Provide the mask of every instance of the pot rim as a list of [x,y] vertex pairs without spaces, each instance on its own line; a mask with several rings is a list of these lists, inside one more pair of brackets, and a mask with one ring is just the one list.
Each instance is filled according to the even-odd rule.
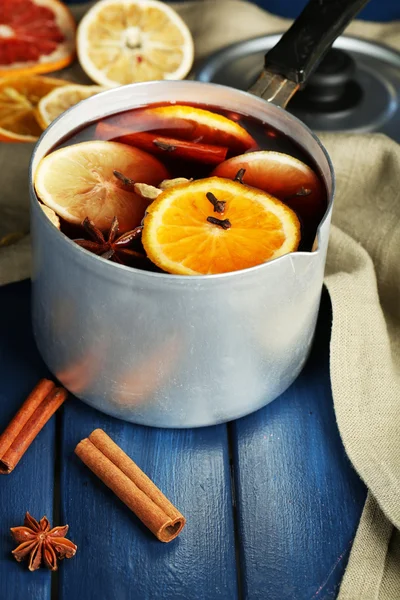
[[[325,213],[319,224],[316,234],[317,245],[315,250],[310,252],[300,251],[292,252],[255,266],[240,270],[223,273],[204,275],[179,275],[167,273],[160,273],[138,269],[134,267],[107,261],[109,268],[121,269],[126,273],[163,280],[202,282],[233,278],[237,275],[251,274],[283,261],[292,260],[297,256],[310,258],[319,256],[321,243],[321,229],[331,213],[336,189],[334,168],[328,152],[316,134],[309,129],[302,121],[281,107],[272,103],[275,109],[284,113],[293,121],[299,124],[316,142],[326,159],[332,182],[332,188]],[[134,83],[109,89],[86,99],[71,107],[58,116],[41,135],[36,143],[32,153],[29,169],[29,185],[31,200],[31,208],[37,211],[38,218],[42,220],[52,235],[56,232],[61,244],[65,244],[78,256],[80,252],[83,259],[90,261],[101,261],[104,265],[104,259],[86,250],[75,243],[52,224],[40,207],[34,184],[33,171],[33,164],[38,150],[44,138],[48,135],[49,131],[68,115],[81,108],[83,104],[89,104],[99,97],[106,98],[122,87],[135,90],[141,87],[152,87],[161,84],[173,85],[178,84],[187,87],[208,87],[219,88],[244,97],[250,98],[254,101],[256,97],[248,92],[240,90],[219,84],[191,80],[169,81],[157,81]],[[104,116],[110,116],[116,112],[105,112]],[[261,103],[269,103],[262,98],[258,98]]]

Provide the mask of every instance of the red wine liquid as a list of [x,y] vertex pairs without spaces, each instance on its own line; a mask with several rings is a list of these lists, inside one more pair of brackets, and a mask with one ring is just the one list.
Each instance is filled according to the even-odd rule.
[[[199,137],[193,137],[196,132],[191,130],[187,121],[168,123],[144,115],[147,108],[158,106],[170,106],[166,103],[144,107],[115,114],[95,122],[92,122],[77,130],[60,142],[55,149],[74,144],[97,139],[119,141],[126,144],[130,134],[136,134],[136,143],[134,136],[128,143],[155,154],[168,170],[171,178],[180,177],[198,179],[209,177],[220,161],[217,155],[210,159],[205,148],[202,159],[191,154],[190,149],[180,148],[178,159],[176,148],[161,141],[157,147],[158,137],[162,140],[171,138],[186,141],[191,145],[195,143],[199,154],[204,140]],[[327,208],[327,193],[316,164],[308,153],[289,137],[266,123],[252,117],[208,105],[175,102],[178,104],[206,110],[224,116],[237,123],[253,137],[254,144],[243,152],[270,151],[291,155],[312,169],[319,179],[320,190],[318,203],[313,206],[313,202],[307,199],[308,190],[302,189],[300,182],[296,198],[279,198],[295,210],[301,223],[302,233],[299,251],[311,251],[317,228]],[[78,228],[62,221],[62,231],[69,237],[78,237]],[[244,154],[236,148],[228,147],[226,158]],[[304,211],[302,207],[308,201],[307,209]],[[263,190],[268,192],[268,181]],[[208,146],[214,142],[207,140]],[[207,160],[214,161],[211,165]],[[154,134],[153,138],[148,134]]]

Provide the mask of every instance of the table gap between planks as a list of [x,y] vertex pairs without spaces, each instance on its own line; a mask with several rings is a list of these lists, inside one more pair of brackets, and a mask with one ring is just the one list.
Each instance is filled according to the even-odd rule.
[[[162,430],[134,425],[106,416],[71,397],[41,432],[13,473],[0,479],[0,600],[261,600],[328,600],[335,599],[367,492],[346,458],[337,429],[330,390],[328,365],[331,316],[329,298],[324,291],[314,347],[304,371],[288,391],[264,409],[228,425],[188,430]],[[187,524],[179,538],[169,544],[159,543],[136,518],[74,455],[75,444],[97,427],[102,427],[143,469],[187,517]],[[30,327],[30,282],[24,282],[0,288],[0,430],[4,428],[38,379],[49,375],[36,349]],[[76,557],[61,564],[59,572],[52,576],[45,570],[32,573],[11,558],[13,544],[8,528],[22,523],[26,509],[38,519],[45,514],[57,524],[70,524],[69,537],[79,545]]]

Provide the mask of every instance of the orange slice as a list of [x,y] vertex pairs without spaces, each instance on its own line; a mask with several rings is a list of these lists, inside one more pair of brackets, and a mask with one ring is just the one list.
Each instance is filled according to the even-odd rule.
[[154,157],[145,152],[120,143],[99,141],[90,141],[61,148],[42,159],[35,173],[34,181],[37,194],[41,201],[69,223],[80,224],[88,216],[102,231],[109,230],[114,215],[118,218],[120,231],[125,232],[139,225],[148,205],[149,201],[133,192],[133,187],[125,186],[113,175],[114,170],[123,173],[127,178],[157,186],[168,174],[164,166]]
[[[300,240],[300,225],[295,213],[281,202],[268,194],[233,181],[216,177],[212,177],[173,187],[163,192],[149,207],[144,222],[142,241],[148,256],[158,267],[172,274],[193,275],[222,273],[244,269],[258,265],[282,255],[296,250]],[[224,209],[223,213],[214,211],[215,198],[222,204],[218,205],[219,210]]]
[[326,209],[326,193],[320,180],[311,168],[292,156],[282,153],[270,151],[257,151],[234,157],[222,163],[215,168],[212,175],[225,178],[234,179],[240,169],[245,169],[242,180],[245,184],[262,190],[285,202],[289,206],[299,215],[305,224],[310,220],[314,223],[321,219]]
[[75,53],[75,31],[76,27],[74,19],[68,8],[61,2],[57,0],[1,0],[0,15],[0,77],[12,74],[26,74],[50,72],[62,69],[73,61]]
[[56,88],[41,99],[37,106],[36,115],[37,120],[42,128],[46,129],[52,121],[65,111],[79,102],[96,94],[107,88],[97,86],[91,86],[85,85],[71,84]]
[[101,85],[111,87],[136,82],[167,79],[172,80],[183,79],[188,73],[193,63],[194,51],[193,42],[189,29],[181,18],[172,8],[157,0],[100,0],[85,15],[79,25],[77,39],[78,56],[82,67],[91,79]]
[[195,141],[199,143],[220,146],[229,148],[230,154],[241,153],[256,146],[256,142],[248,132],[241,125],[226,117],[201,108],[179,104],[139,109],[120,115],[113,116],[98,124],[98,133],[101,138],[105,130],[109,139],[114,128],[114,137],[141,131],[157,131],[173,138]]
[[28,76],[22,77],[15,76],[0,79],[0,141],[17,142],[23,142],[36,141],[41,134],[42,130],[35,117],[36,107],[41,98],[56,88],[67,84],[63,80],[54,78],[37,76]]

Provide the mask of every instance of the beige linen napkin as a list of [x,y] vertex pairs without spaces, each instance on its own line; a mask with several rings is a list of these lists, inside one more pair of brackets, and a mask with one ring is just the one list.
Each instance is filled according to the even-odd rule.
[[331,155],[336,172],[338,184],[327,263],[325,281],[332,300],[333,320],[330,350],[330,371],[336,417],[346,451],[353,465],[368,487],[369,492],[339,596],[339,600],[400,600],[400,413],[400,217],[400,146],[382,135],[324,135],[320,137]]
[[[400,145],[381,135],[323,134],[322,139],[333,159],[338,182],[325,280],[332,300],[333,314],[330,366],[335,410],[340,433],[349,458],[370,490],[339,594],[339,600],[400,600],[400,301]],[[254,5],[236,0],[200,0],[175,5],[193,32],[197,59],[233,42],[263,34],[285,30],[289,22],[266,13]],[[0,237],[11,231],[29,231],[27,184],[27,171],[32,145],[0,144],[1,183],[0,204]],[[0,284],[29,277],[29,241],[26,237],[13,245],[0,249]],[[380,41],[400,49],[400,22],[383,25],[354,21],[346,33]],[[70,79],[86,82],[85,74],[76,66],[61,74]],[[86,9],[80,5],[76,12],[77,16]]]

